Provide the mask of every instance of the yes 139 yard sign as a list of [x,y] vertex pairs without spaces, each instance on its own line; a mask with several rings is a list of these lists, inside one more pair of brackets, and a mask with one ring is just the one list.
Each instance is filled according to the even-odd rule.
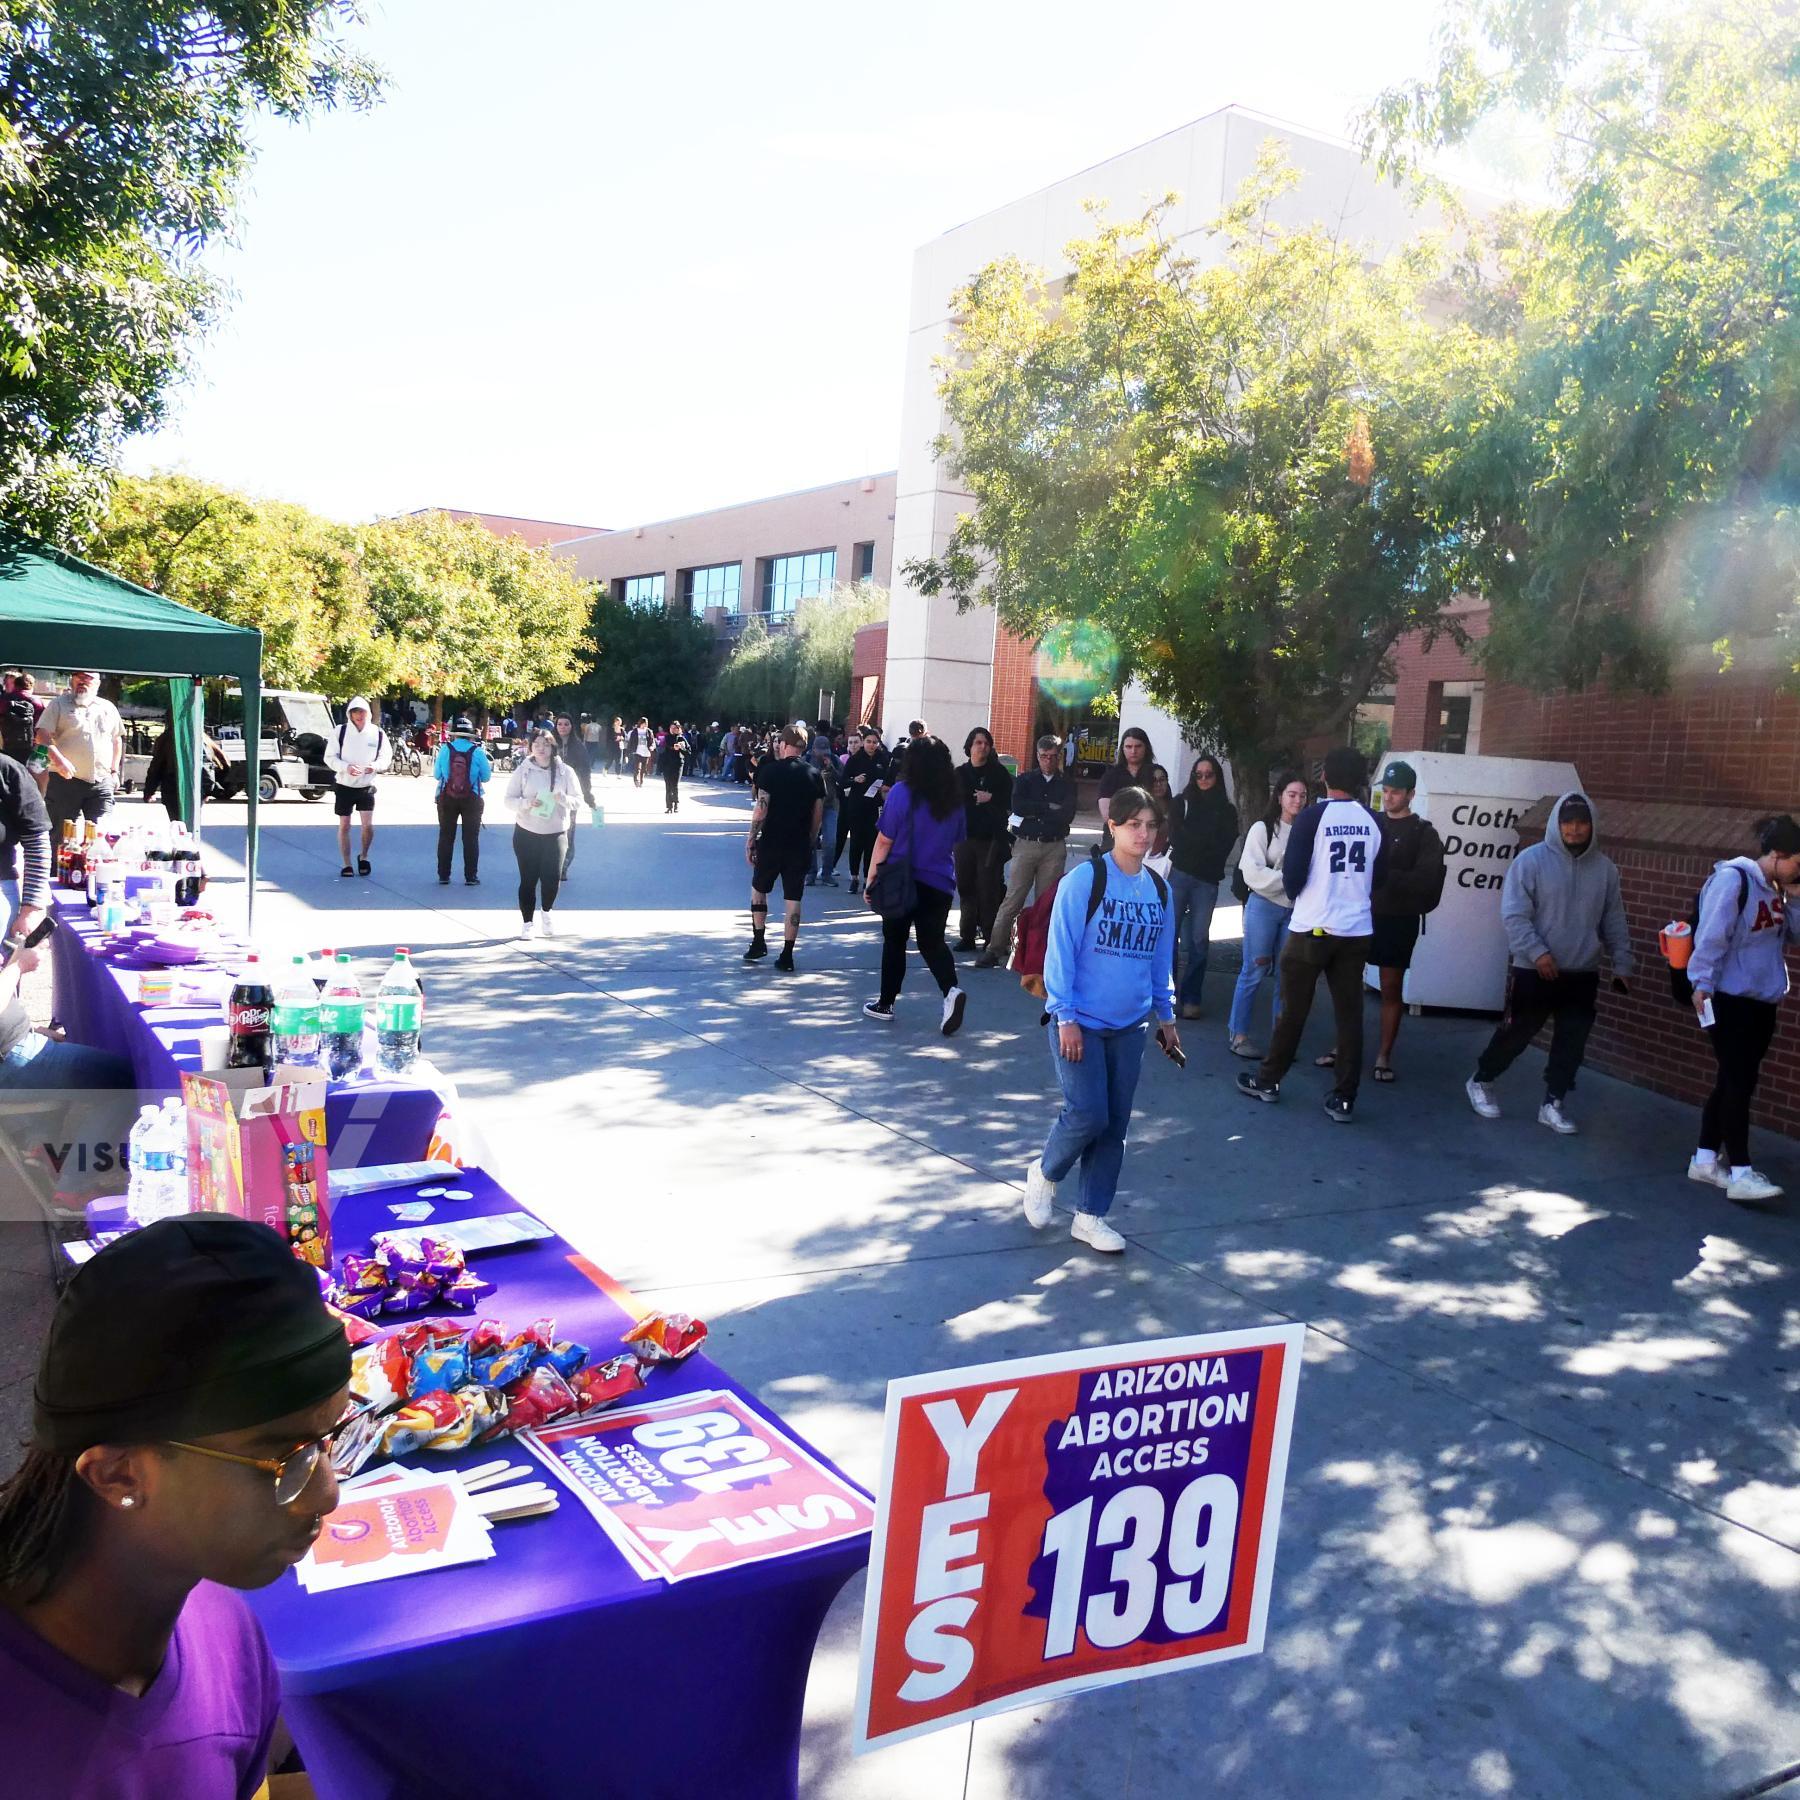
[[1068,1352],[903,1379],[888,1386],[883,1469],[865,1609],[856,1727],[858,1751],[1042,1699],[1262,1650],[1304,1328],[1297,1325]]

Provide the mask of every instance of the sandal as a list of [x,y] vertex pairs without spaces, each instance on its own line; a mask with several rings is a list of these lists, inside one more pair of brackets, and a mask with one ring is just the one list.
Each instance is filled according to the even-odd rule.
[[367,878],[371,873],[371,863],[367,857],[359,857],[357,865],[358,874]]
[[1396,1080],[1395,1073],[1391,1066],[1377,1063],[1372,1068],[1372,1078],[1376,1083],[1391,1084]]
[[1336,1061],[1336,1055],[1335,1050],[1315,1057],[1313,1066],[1322,1069],[1331,1069],[1335,1067]]
[[341,878],[354,878],[354,870],[347,865],[341,868],[340,873]]

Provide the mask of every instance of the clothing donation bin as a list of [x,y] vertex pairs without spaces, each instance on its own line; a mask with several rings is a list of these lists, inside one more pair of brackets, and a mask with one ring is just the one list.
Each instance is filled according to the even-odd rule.
[[[1581,787],[1574,765],[1567,763],[1434,752],[1394,751],[1380,761],[1376,776],[1394,759],[1409,762],[1418,776],[1412,809],[1432,822],[1444,843],[1446,876],[1441,903],[1426,917],[1402,991],[1406,1004],[1498,1012],[1504,1009],[1509,953],[1500,910],[1502,883],[1519,846],[1517,823],[1537,801]],[[1379,987],[1379,972],[1371,965],[1365,972],[1368,986]],[[1596,816],[1596,842],[1604,843],[1605,817]]]

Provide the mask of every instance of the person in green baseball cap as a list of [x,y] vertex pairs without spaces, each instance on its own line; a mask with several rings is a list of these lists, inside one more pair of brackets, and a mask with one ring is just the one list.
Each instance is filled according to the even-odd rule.
[[[1382,806],[1376,820],[1384,848],[1380,878],[1371,892],[1372,934],[1369,960],[1380,972],[1380,1036],[1372,1073],[1373,1081],[1388,1085],[1396,1079],[1391,1060],[1404,1012],[1404,981],[1426,915],[1438,905],[1444,884],[1444,847],[1432,824],[1411,808],[1418,781],[1412,764],[1393,757],[1384,764],[1379,780]],[[1333,1066],[1335,1050],[1318,1059],[1321,1066]]]

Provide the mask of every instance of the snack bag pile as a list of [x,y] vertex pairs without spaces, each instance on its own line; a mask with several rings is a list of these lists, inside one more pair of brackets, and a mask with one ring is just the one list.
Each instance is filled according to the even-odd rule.
[[[643,1388],[650,1365],[681,1360],[705,1340],[707,1326],[685,1314],[651,1314],[624,1337],[629,1352],[595,1364],[586,1346],[556,1337],[554,1319],[541,1318],[516,1333],[495,1319],[482,1319],[472,1327],[444,1317],[423,1319],[378,1336],[358,1314],[348,1316],[367,1335],[352,1352],[351,1392],[367,1408],[340,1437],[334,1462],[341,1474],[353,1474],[376,1454],[394,1458],[423,1450],[458,1451],[509,1433],[610,1406]],[[345,1288],[375,1259],[346,1257]]]
[[453,1241],[428,1234],[386,1233],[376,1242],[372,1255],[345,1254],[341,1279],[327,1292],[327,1301],[338,1313],[365,1320],[445,1309],[469,1312],[494,1291],[494,1284],[468,1268],[461,1248]]

